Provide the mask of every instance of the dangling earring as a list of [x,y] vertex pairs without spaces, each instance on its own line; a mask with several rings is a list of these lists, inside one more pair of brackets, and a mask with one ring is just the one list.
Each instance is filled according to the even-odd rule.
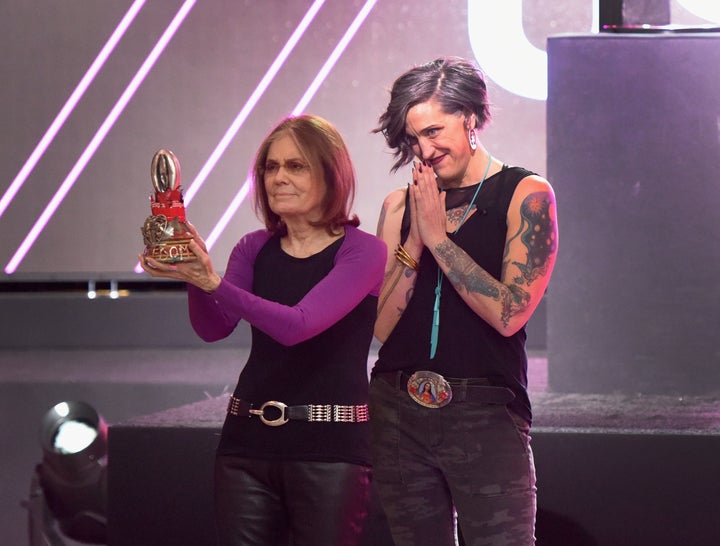
[[477,143],[475,131],[474,129],[470,129],[468,132],[468,136],[469,144],[470,147],[473,151],[477,149]]

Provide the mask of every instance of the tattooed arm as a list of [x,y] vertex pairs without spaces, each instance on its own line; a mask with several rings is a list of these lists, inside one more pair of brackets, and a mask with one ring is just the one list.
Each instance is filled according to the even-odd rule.
[[[387,243],[388,253],[385,274],[378,301],[378,311],[374,331],[375,338],[384,343],[394,328],[404,311],[413,292],[416,278],[416,272],[404,265],[395,258],[394,252],[400,242],[401,223],[405,208],[406,189],[401,189],[393,192],[386,197],[381,211],[377,229],[377,236]],[[407,240],[403,246],[414,259],[419,262],[423,246],[417,233],[417,229],[413,227]]]
[[528,176],[520,182],[510,203],[507,218],[507,232],[501,280],[497,280],[474,262],[469,255],[445,236],[426,243],[441,268],[466,303],[480,316],[504,336],[514,335],[528,320],[544,295],[555,263],[558,241],[556,207],[553,191],[548,182],[537,176]]

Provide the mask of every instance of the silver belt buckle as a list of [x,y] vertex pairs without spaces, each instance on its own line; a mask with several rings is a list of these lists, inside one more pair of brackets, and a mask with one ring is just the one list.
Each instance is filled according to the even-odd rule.
[[[289,420],[285,412],[287,405],[281,402],[275,401],[266,401],[258,410],[252,409],[248,410],[250,414],[257,415],[264,424],[270,426],[280,426],[286,424]],[[280,416],[274,419],[269,419],[265,417],[265,409],[269,407],[273,407],[280,410]]]
[[452,400],[452,390],[449,384],[442,375],[429,371],[416,371],[409,378],[407,384],[407,390],[411,398],[417,403],[425,407],[437,409],[446,405]]

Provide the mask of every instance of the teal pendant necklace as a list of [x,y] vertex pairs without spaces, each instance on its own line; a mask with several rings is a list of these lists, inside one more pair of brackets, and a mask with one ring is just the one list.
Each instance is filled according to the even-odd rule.
[[[435,292],[435,298],[433,312],[433,318],[431,331],[430,350],[430,359],[434,358],[437,350],[438,336],[440,321],[440,306],[443,272],[438,264],[438,277]],[[475,202],[480,190],[484,183],[488,174],[492,160],[492,154],[489,154],[487,167],[479,184],[469,204],[462,217],[458,226],[452,234],[457,234],[470,212]]]

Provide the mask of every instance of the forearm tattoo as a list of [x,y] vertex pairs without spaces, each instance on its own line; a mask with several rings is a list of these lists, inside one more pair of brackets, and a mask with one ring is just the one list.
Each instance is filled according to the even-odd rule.
[[385,273],[380,295],[380,298],[378,306],[378,314],[380,314],[384,308],[390,295],[394,290],[400,278],[400,275],[392,275],[397,272],[398,264],[394,263],[391,269],[387,270]]
[[526,308],[530,300],[530,295],[517,285],[507,286],[500,283],[475,263],[468,254],[447,239],[436,247],[437,256],[449,267],[447,277],[457,289],[463,289],[469,293],[477,293],[488,297],[496,301],[500,301],[502,306],[501,315],[501,322],[507,327],[512,316],[521,312]]
[[511,318],[513,316],[522,312],[527,308],[530,302],[530,294],[517,285],[504,285],[501,318],[503,325],[507,327]]
[[505,257],[509,254],[510,243],[519,237],[528,252],[525,263],[503,260],[503,273],[512,264],[519,268],[520,274],[513,278],[511,284],[502,284],[474,262],[466,252],[448,240],[438,245],[435,250],[438,258],[449,268],[447,277],[456,288],[486,296],[501,303],[501,322],[507,327],[512,317],[523,312],[530,304],[531,297],[529,292],[523,288],[547,273],[551,257],[556,251],[555,224],[549,213],[551,201],[548,193],[538,192],[528,195],[521,205],[521,225],[516,234],[508,240],[505,250]]
[[[398,309],[399,314],[402,314],[409,303],[411,299],[414,292],[414,288],[415,284],[414,285],[414,281],[410,286],[406,292],[405,297],[405,307]],[[410,268],[404,266],[404,273],[405,277],[409,279],[415,275],[416,275],[416,272]]]
[[385,220],[386,216],[386,208],[387,207],[383,206],[380,213],[379,217],[376,232],[377,237],[381,237],[384,227]]
[[[399,317],[403,313],[412,296],[414,289],[414,280],[411,279],[416,273],[414,270],[397,261],[395,261],[391,267],[385,273],[380,295],[378,307],[378,315],[382,312],[403,276],[411,280],[410,285],[405,294],[405,306],[396,308]],[[401,212],[404,208],[406,200],[402,199],[395,206],[388,210],[389,206],[387,202],[384,203],[379,216],[377,230],[377,236],[383,238],[385,228],[385,224],[388,214],[396,214]]]
[[[403,275],[407,278],[411,278],[415,273],[415,271],[396,261],[391,268],[385,273],[378,309],[378,315],[382,312],[390,296],[396,288],[398,283]],[[405,297],[405,302],[406,306],[412,296],[414,288],[414,282],[407,291]],[[404,312],[405,307],[397,307],[398,316]]]
[[447,275],[448,278],[455,286],[464,288],[468,292],[473,292],[490,297],[497,300],[500,295],[496,283],[489,274],[481,269],[469,256],[469,255],[449,240],[446,240],[436,246],[435,250],[438,258],[444,262],[449,268]]

